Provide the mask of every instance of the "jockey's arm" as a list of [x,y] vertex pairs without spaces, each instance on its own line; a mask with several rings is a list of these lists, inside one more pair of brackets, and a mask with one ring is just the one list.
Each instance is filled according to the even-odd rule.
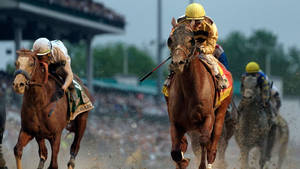
[[53,50],[53,56],[55,61],[65,61],[64,70],[67,74],[65,81],[65,82],[62,87],[65,91],[67,89],[72,82],[73,78],[73,73],[71,67],[71,61],[70,57],[67,52],[67,50],[63,51],[63,50],[56,47]]
[[269,101],[270,97],[270,93],[269,84],[265,77],[261,76],[260,79],[261,77],[261,83],[260,81],[261,87],[261,89],[262,97],[264,105],[267,105]]
[[66,70],[67,76],[68,77],[66,77],[64,85],[62,87],[63,89],[67,89],[70,85],[72,83],[73,77],[73,73],[71,67],[70,59],[68,60],[67,61],[64,67],[65,72]]
[[204,22],[207,22],[206,24],[205,24],[208,28],[208,34],[209,32],[207,40],[200,46],[200,51],[201,49],[202,53],[207,54],[213,54],[213,53],[215,49],[216,43],[218,39],[218,33],[217,29],[216,24],[211,21],[213,23],[208,23],[208,22],[209,21],[204,20]]

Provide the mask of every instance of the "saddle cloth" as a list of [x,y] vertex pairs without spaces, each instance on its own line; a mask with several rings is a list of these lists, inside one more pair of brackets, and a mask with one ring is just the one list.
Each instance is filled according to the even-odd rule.
[[[218,69],[220,73],[223,78],[227,83],[227,87],[223,89],[219,90],[217,90],[217,86],[216,88],[217,96],[216,94],[214,108],[218,108],[221,105],[222,101],[226,99],[230,94],[233,89],[233,81],[231,73],[225,68],[225,66],[216,59],[214,59],[218,64]],[[199,59],[205,66],[213,78],[215,85],[216,86],[217,82],[216,82],[217,80],[215,76],[214,77],[213,69],[211,63],[202,57],[199,57]],[[166,98],[169,94],[169,86],[167,87],[164,86],[163,90],[162,88],[162,92]]]
[[219,95],[217,95],[216,102],[215,101],[215,106],[216,108],[220,106],[223,100],[225,100],[230,94],[233,89],[233,81],[231,73],[227,70],[223,64],[218,61],[218,68],[221,75],[226,82],[227,80],[226,84],[227,82],[227,87],[218,91],[219,93]]
[[[78,115],[82,113],[93,109],[94,107],[91,101],[87,96],[83,88],[80,83],[75,80],[73,80],[74,89],[72,90],[76,90],[73,92],[69,91],[68,93],[69,111],[69,119],[70,121],[75,119]],[[78,96],[73,96],[75,94]]]

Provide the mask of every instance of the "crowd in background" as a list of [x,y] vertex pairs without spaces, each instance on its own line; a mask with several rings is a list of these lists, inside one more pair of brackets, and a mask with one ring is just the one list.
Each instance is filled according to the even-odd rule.
[[106,114],[133,114],[131,113],[142,115],[155,115],[162,116],[167,115],[166,105],[163,101],[161,104],[157,104],[156,99],[155,97],[151,95],[147,95],[140,93],[125,92],[108,90],[110,91],[101,90],[101,92],[99,92],[95,93],[95,110],[97,113]]
[[78,10],[89,14],[101,17],[104,17],[110,20],[119,21],[125,22],[124,21],[124,17],[118,14],[104,6],[103,4],[99,3],[93,2],[93,0],[38,0],[41,1],[46,2],[50,4],[53,4],[61,6]]

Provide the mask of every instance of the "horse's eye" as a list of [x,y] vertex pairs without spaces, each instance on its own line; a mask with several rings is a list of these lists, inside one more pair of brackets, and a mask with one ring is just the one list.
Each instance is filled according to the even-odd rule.
[[194,46],[195,44],[195,39],[193,37],[190,41],[191,45]]
[[28,66],[33,67],[34,65],[34,63],[30,63],[30,65]]
[[167,44],[169,48],[172,44],[172,39],[169,37],[167,41]]

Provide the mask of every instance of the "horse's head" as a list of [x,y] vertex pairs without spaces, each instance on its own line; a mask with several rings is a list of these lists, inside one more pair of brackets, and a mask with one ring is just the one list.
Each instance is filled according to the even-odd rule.
[[[25,91],[25,89],[28,85],[33,84],[39,84],[37,83],[36,82],[36,77],[34,80],[34,76],[40,76],[35,74],[38,74],[46,71],[48,71],[43,69],[41,69],[40,64],[44,64],[46,63],[40,62],[36,56],[36,53],[29,50],[23,49],[18,51],[17,50],[18,57],[15,63],[16,68],[15,75],[14,73],[15,78],[13,84],[13,88],[16,93],[23,94]],[[46,64],[45,67],[47,69],[47,68]]]
[[248,76],[244,77],[243,84],[242,95],[244,100],[245,99],[251,101],[252,101],[258,97],[260,92],[260,88],[258,87],[257,86],[257,78],[254,73],[253,76]]
[[182,23],[184,24],[175,24],[173,19],[173,23],[174,30],[173,32],[168,39],[168,46],[170,50],[172,59],[170,66],[170,69],[174,71],[179,73],[183,72],[185,66],[189,61],[190,57],[194,55],[196,49],[195,44],[194,34],[192,29],[194,22],[194,21],[190,24]]

